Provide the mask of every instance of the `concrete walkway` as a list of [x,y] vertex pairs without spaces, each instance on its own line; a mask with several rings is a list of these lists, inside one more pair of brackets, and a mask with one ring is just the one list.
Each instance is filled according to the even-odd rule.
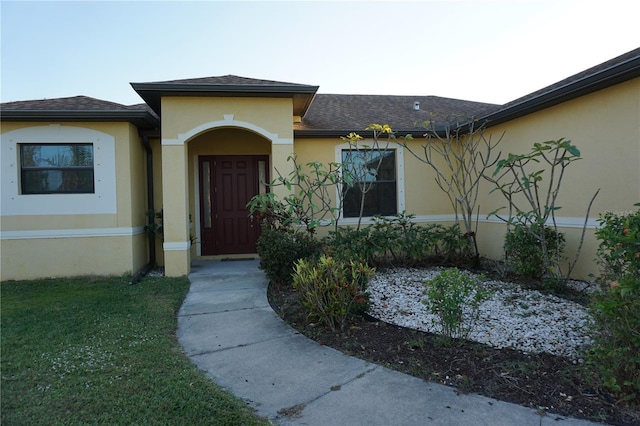
[[541,417],[535,410],[477,395],[457,395],[453,388],[429,382],[351,357],[308,339],[284,323],[269,306],[267,299],[267,281],[256,260],[237,261],[194,261],[190,275],[191,287],[178,316],[178,338],[186,353],[195,364],[217,383],[248,402],[263,416],[280,425],[392,425],[396,426],[407,425],[586,425],[594,423],[548,414]]

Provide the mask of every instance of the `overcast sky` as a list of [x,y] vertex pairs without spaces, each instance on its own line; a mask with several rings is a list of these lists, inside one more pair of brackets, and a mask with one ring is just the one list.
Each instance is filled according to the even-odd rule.
[[640,46],[640,0],[563,1],[389,1],[385,2],[291,1],[286,2],[162,1],[1,1],[1,102],[84,95],[129,105],[143,102],[128,83],[157,81],[233,74],[239,76],[321,86],[318,93],[410,95],[432,95],[503,104]]

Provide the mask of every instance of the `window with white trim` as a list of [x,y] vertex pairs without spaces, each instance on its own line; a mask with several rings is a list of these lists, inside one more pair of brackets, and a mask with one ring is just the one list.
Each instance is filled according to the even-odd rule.
[[91,194],[95,192],[94,175],[94,160],[93,143],[71,143],[67,144],[59,143],[42,144],[30,143],[21,143],[20,148],[20,180],[22,194],[74,194]]
[[396,149],[341,149],[341,158],[343,177],[350,185],[345,184],[343,188],[343,198],[342,213],[345,218],[360,216],[361,208],[363,217],[379,215],[386,216],[398,214],[398,183],[396,161]]

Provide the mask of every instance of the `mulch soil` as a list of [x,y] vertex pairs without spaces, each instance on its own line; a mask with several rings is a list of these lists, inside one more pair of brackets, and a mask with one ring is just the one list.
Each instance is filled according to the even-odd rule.
[[389,324],[368,316],[354,318],[344,332],[333,332],[316,324],[310,324],[301,312],[298,294],[290,289],[277,288],[270,284],[268,294],[270,305],[286,322],[303,334],[320,343],[361,359],[429,381],[451,386],[461,393],[474,393],[540,410],[541,414],[551,413],[616,425],[640,425],[640,402],[633,406],[617,401],[599,386],[593,386],[595,374],[588,365],[575,363],[569,359],[547,354],[527,354],[513,349],[497,349],[483,344],[462,340],[447,343],[441,336]]

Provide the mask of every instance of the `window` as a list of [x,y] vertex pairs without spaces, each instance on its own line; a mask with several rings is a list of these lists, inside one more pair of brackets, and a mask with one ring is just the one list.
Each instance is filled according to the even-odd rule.
[[359,217],[362,198],[364,188],[364,197],[363,216],[383,215],[384,216],[397,214],[398,205],[396,167],[396,149],[371,150],[342,150],[342,157],[343,175],[346,180],[352,182],[354,186],[345,185],[343,189],[343,217]]
[[21,184],[21,194],[85,193],[94,193],[94,171],[93,144],[79,143],[77,144],[20,144]]

